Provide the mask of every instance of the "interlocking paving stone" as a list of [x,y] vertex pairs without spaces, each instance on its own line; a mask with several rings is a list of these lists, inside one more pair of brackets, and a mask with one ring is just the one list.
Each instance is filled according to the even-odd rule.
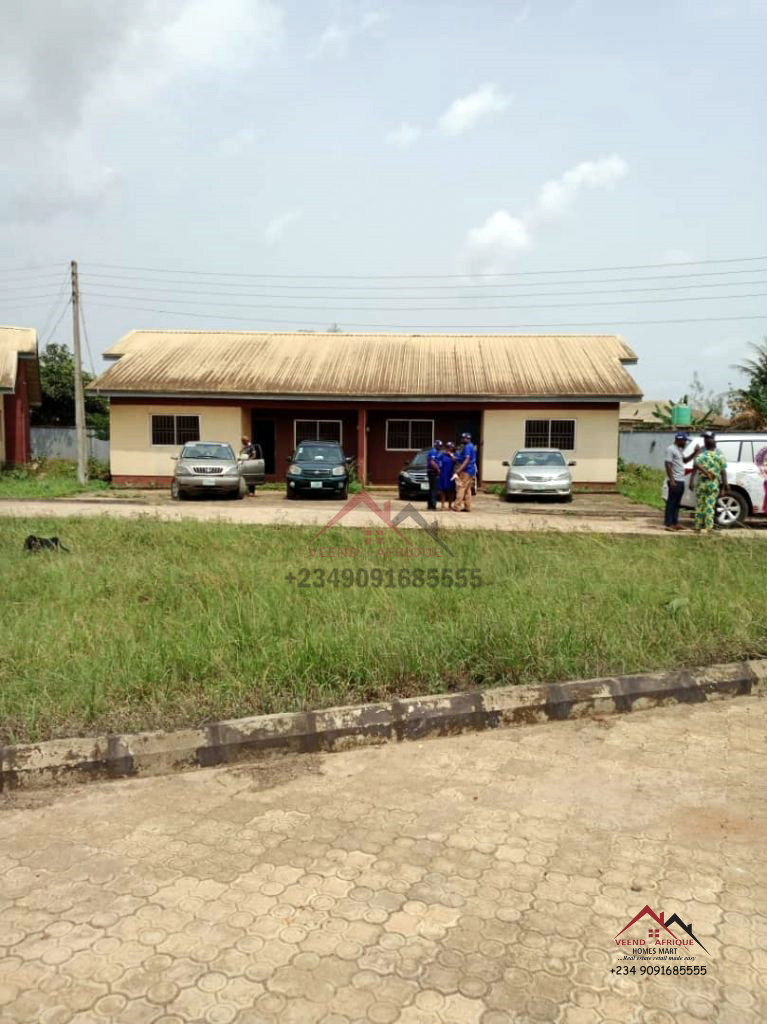
[[[716,704],[671,707],[605,720],[582,720],[301,758],[276,758],[250,765],[3,797],[0,809],[0,1021],[4,1024],[96,1024],[101,1021],[144,1024],[283,1024],[610,1024],[611,1020],[635,1024],[757,1024],[767,1019],[767,729],[767,701],[747,698]],[[647,903],[690,922],[709,951],[706,977],[615,976],[615,933]]]

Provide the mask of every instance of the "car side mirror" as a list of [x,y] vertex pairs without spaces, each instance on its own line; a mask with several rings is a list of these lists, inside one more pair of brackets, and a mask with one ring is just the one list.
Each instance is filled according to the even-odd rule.
[[286,462],[289,463],[292,461],[292,456],[286,456]]
[[568,462],[568,466],[573,467],[577,465],[577,462],[574,460]]
[[345,457],[345,461],[348,465],[349,464],[353,461],[352,457]]
[[502,466],[507,467],[509,466],[509,461],[507,460],[503,460],[502,462]]
[[177,461],[179,458],[179,456],[177,455],[172,455],[170,456],[173,461]]

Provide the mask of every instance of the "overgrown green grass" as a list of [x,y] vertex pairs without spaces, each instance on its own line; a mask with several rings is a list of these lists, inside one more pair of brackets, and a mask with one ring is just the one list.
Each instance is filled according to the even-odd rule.
[[659,470],[639,465],[629,463],[620,465],[618,475],[618,489],[621,494],[633,501],[661,509],[665,506],[661,495],[665,474],[663,470]]
[[[322,547],[360,548],[357,558],[311,558],[313,529],[162,522],[146,519],[0,520],[0,558],[4,573],[0,614],[0,743],[113,730],[175,727],[240,715],[292,710],[482,686],[570,679],[767,655],[767,544],[757,537],[649,538],[450,531],[445,538],[454,555],[435,558],[381,558],[359,530],[342,529],[323,535]],[[299,587],[285,575],[314,567],[367,568],[399,568],[478,569],[482,587]],[[73,553],[24,555],[23,538],[27,533],[58,534]]]
[[89,461],[89,482],[84,486],[78,483],[75,463],[62,460],[40,459],[26,466],[0,472],[0,499],[44,499],[64,497],[87,491],[103,490],[108,488],[108,468],[94,460]]

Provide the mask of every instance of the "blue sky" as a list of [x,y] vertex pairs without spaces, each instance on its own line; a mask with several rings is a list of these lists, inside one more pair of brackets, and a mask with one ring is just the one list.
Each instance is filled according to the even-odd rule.
[[[640,355],[635,375],[649,398],[681,395],[696,369],[708,388],[722,389],[737,376],[730,368],[767,330],[767,263],[683,264],[767,255],[763,45],[767,32],[767,4],[758,0],[674,0],[640,3],[555,0],[540,2],[295,2],[275,0],[78,0],[63,11],[56,2],[11,0],[1,46],[0,125],[7,155],[0,173],[0,267],[7,273],[0,299],[0,321],[38,326],[42,339],[69,340],[67,315],[55,330],[67,260],[79,259],[90,343],[98,369],[98,354],[132,326],[275,329],[340,325],[524,331],[524,324],[559,324],[530,332],[620,332]],[[580,274],[581,268],[637,266],[648,269]],[[169,269],[168,274],[124,270],[131,266]],[[702,322],[649,324],[636,321],[677,319]],[[289,275],[338,275],[304,281]]]

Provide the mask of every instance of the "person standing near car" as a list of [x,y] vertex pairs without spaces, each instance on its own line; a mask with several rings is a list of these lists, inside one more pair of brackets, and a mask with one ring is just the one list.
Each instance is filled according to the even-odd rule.
[[453,511],[464,512],[471,512],[472,487],[477,471],[477,463],[476,448],[469,433],[464,433],[461,437],[462,442],[461,461],[457,471],[456,500],[453,506]]
[[667,447],[665,458],[665,468],[667,479],[667,496],[665,504],[664,523],[665,528],[669,530],[681,530],[678,520],[680,507],[685,487],[685,463],[692,461],[701,449],[697,445],[693,452],[686,456],[682,455],[689,438],[684,432],[680,432],[675,435],[674,443]]
[[435,440],[426,457],[427,467],[428,491],[428,502],[427,506],[428,510],[437,510],[437,502],[440,472],[440,456],[442,449],[442,442],[439,440]]
[[445,509],[445,502],[452,511],[456,492],[455,483],[453,479],[457,459],[454,453],[455,445],[449,441],[445,444],[440,456],[439,496],[441,503],[441,510]]
[[696,500],[694,523],[696,531],[708,534],[714,529],[716,502],[721,490],[727,489],[726,459],[716,448],[715,434],[711,431],[705,431],[703,435],[705,450],[695,458],[693,475]]

